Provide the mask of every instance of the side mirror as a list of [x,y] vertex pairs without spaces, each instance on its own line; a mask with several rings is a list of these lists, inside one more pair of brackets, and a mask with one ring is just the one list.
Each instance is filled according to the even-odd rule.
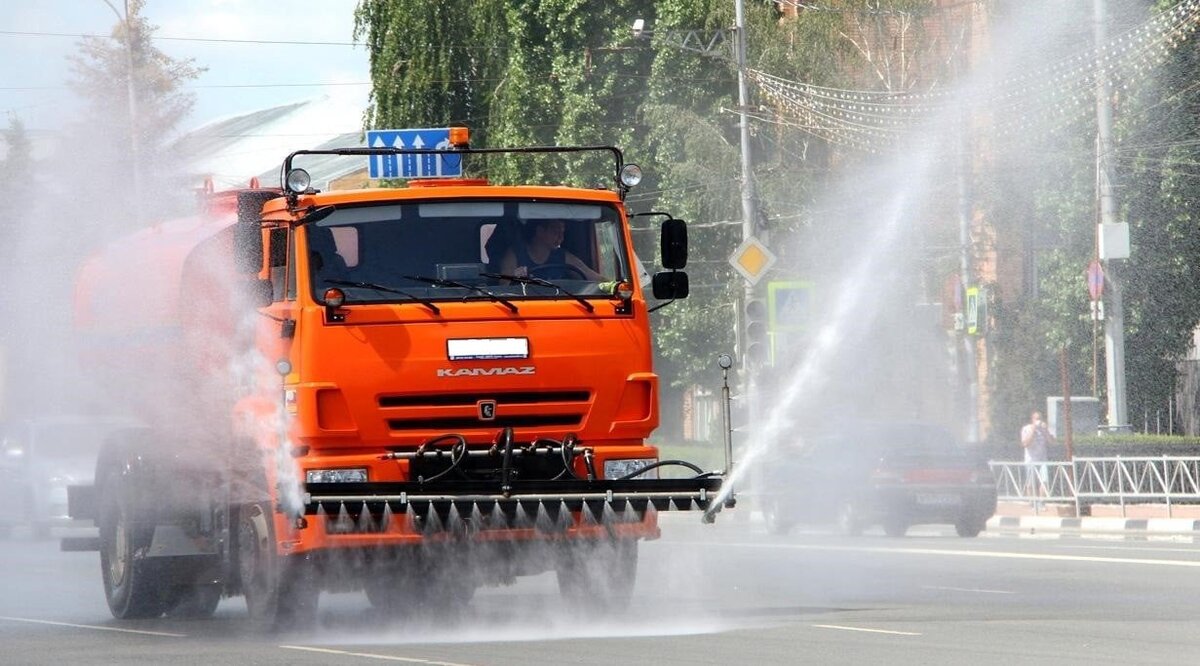
[[264,249],[263,245],[262,228],[260,221],[263,205],[271,199],[281,196],[278,192],[267,190],[246,190],[237,193],[237,223],[234,228],[234,238],[236,269],[240,275],[256,275],[263,269]]
[[672,270],[677,270],[685,268],[687,261],[688,244],[686,223],[682,220],[672,218],[664,221],[661,230],[661,251],[663,267]]
[[675,271],[657,273],[653,276],[652,285],[654,297],[661,300],[673,300],[687,298],[689,294],[689,281],[687,273]]

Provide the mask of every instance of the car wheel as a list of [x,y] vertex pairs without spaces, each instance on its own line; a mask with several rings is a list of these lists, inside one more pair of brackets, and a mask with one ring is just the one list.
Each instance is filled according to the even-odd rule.
[[986,520],[974,517],[961,517],[955,524],[956,533],[961,537],[968,538],[977,537],[983,530],[986,526]]
[[845,500],[839,507],[836,516],[836,525],[839,533],[845,536],[860,536],[863,530],[863,523],[860,509],[854,501],[850,500]]

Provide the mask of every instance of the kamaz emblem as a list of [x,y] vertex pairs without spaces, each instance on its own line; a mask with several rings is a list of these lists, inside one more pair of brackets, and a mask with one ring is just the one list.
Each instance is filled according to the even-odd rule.
[[479,419],[483,421],[490,421],[495,419],[496,413],[496,402],[492,400],[484,400],[477,403]]
[[488,376],[525,375],[532,375],[536,372],[534,366],[511,366],[507,367],[483,368],[439,368],[436,376],[440,378],[447,377]]

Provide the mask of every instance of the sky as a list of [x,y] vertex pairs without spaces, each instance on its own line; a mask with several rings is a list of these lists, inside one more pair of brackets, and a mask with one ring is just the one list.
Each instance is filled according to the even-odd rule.
[[[292,102],[320,99],[326,112],[313,120],[312,137],[318,137],[358,131],[370,88],[367,52],[364,47],[352,45],[354,0],[148,0],[142,13],[157,27],[158,48],[173,58],[190,58],[208,70],[187,86],[197,100],[192,114],[179,125],[183,132],[216,120]],[[80,107],[65,83],[70,73],[67,59],[79,38],[44,34],[55,33],[109,35],[118,18],[104,0],[0,0],[0,120],[6,125],[9,114],[16,114],[35,135],[50,135]],[[340,44],[279,44],[191,41],[164,38],[321,42],[336,42]],[[111,0],[123,12],[123,0]]]

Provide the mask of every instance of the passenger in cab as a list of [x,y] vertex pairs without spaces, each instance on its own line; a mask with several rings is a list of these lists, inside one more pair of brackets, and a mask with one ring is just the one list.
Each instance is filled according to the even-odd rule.
[[562,246],[565,233],[565,222],[561,220],[532,220],[524,226],[521,241],[507,251],[501,263],[501,273],[542,278],[547,280],[568,279],[602,281],[603,277]]

